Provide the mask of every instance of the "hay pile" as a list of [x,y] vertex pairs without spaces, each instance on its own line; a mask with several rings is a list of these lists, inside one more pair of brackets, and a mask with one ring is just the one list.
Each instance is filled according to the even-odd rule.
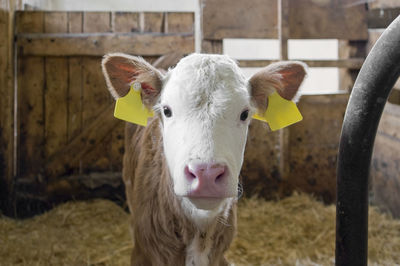
[[[290,197],[277,202],[252,199],[244,200],[240,203],[238,213],[238,234],[228,254],[230,259],[238,265],[334,265],[335,231],[335,205],[327,206],[304,194],[295,194]],[[392,265],[400,263],[400,221],[391,218],[384,214],[378,212],[377,208],[370,208],[369,223],[369,264]]]
[[0,265],[98,265],[129,265],[129,259],[132,246],[128,224],[128,215],[122,208],[110,201],[104,200],[97,200],[84,202],[70,202],[59,206],[49,212],[31,219],[17,221],[2,217],[0,221]]
[[[111,202],[102,199],[88,202],[71,202],[60,206],[45,214],[28,220],[16,221],[4,217],[0,217],[0,265],[128,265],[131,247],[128,223],[128,215],[118,206]],[[228,254],[229,259],[237,265],[333,265],[334,255],[334,234],[335,206],[326,206],[306,195],[296,195],[277,202],[267,202],[257,199],[241,199],[238,212],[238,234]],[[369,248],[369,264],[392,265],[400,262],[400,221],[392,219],[371,207],[370,211]]]

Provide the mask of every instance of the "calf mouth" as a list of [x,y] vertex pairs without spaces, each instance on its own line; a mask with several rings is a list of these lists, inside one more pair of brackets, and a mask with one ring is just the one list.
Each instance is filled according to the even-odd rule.
[[198,209],[205,210],[212,210],[216,209],[221,206],[222,202],[223,203],[226,198],[208,197],[187,197],[192,204]]

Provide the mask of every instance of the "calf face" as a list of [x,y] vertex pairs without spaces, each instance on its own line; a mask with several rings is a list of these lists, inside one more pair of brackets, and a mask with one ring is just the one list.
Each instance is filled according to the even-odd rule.
[[155,110],[160,119],[160,127],[162,132],[164,152],[174,186],[174,192],[182,201],[182,206],[193,216],[212,216],[217,214],[238,195],[238,178],[242,163],[248,128],[252,116],[255,112],[264,113],[268,104],[268,96],[275,91],[287,99],[293,99],[306,73],[303,64],[298,62],[284,62],[272,64],[263,69],[248,80],[243,75],[236,63],[227,56],[219,55],[192,54],[182,59],[174,69],[168,71],[165,75],[140,58],[122,54],[109,54],[103,59],[103,70],[110,91],[115,98],[126,96],[133,82],[140,82],[142,89],[141,94],[143,102],[147,108]]

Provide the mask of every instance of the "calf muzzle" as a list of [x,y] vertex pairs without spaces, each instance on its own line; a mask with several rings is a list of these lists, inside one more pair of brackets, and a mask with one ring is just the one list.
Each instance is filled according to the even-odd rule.
[[197,163],[193,164],[190,164],[185,167],[185,177],[190,189],[189,189],[188,197],[199,198],[222,198],[231,197],[228,194],[228,170],[226,165],[213,163]]

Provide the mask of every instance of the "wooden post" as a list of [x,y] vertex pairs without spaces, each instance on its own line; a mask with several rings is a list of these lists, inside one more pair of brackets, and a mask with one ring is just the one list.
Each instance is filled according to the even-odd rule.
[[14,33],[14,12],[19,4],[19,0],[8,0],[0,2],[0,73],[0,151],[0,209],[4,210],[5,214],[11,211],[9,200],[10,191],[12,191],[12,180],[14,176],[14,51],[13,47]]
[[[367,41],[361,40],[362,41],[357,41],[339,40],[339,59],[363,58],[365,58],[367,53],[366,51]],[[349,69],[344,68],[339,70],[339,90],[350,91],[353,86],[358,74],[359,69]]]
[[201,38],[201,43],[200,48],[202,53],[215,54],[223,54],[223,39],[203,39],[204,36],[203,31],[204,31],[203,27],[204,13],[204,9],[205,1],[203,0],[199,0],[200,10],[199,12],[201,13],[200,18],[200,30],[202,31]]
[[15,145],[14,130],[14,78],[15,74],[14,51],[14,18],[15,10],[21,7],[21,0],[1,0],[0,4],[0,88],[1,97],[0,98],[0,209],[7,213],[12,212],[10,195],[12,190],[13,179],[16,173]]
[[288,17],[289,11],[289,4],[288,0],[278,0],[278,34],[280,46],[280,60],[287,60],[288,58],[288,47],[289,27]]
[[[280,60],[288,60],[288,50],[289,28],[289,23],[288,19],[289,9],[289,0],[278,0],[278,35],[280,47],[280,52],[279,56]],[[280,153],[279,164],[279,169],[282,179],[288,178],[288,168],[289,152],[288,154],[289,133],[288,129],[281,129],[279,132]]]
[[223,41],[221,40],[203,40],[202,43],[202,51],[203,53],[222,54],[223,52]]

